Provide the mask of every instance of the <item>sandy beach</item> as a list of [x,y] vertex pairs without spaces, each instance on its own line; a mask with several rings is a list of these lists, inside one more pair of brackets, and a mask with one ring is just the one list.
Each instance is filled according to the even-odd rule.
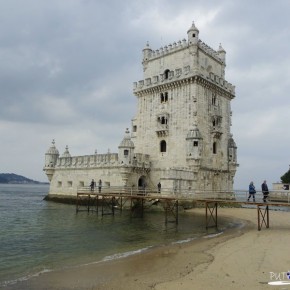
[[[85,266],[78,268],[46,273],[21,283],[20,288],[29,290],[40,289],[63,290],[76,289],[80,290],[85,289],[95,290],[100,289],[124,289],[128,290],[145,289],[165,290],[212,289],[290,289],[290,285],[278,286],[268,285],[268,282],[279,280],[289,281],[285,273],[290,269],[290,256],[286,248],[290,243],[290,212],[270,211],[270,228],[263,227],[261,231],[257,230],[257,209],[225,208],[218,208],[218,218],[224,217],[243,220],[243,226],[238,228],[228,230],[220,235],[195,240],[189,243],[160,247],[127,258]],[[204,209],[192,209],[194,210],[204,214]],[[18,289],[14,287],[5,289]]]

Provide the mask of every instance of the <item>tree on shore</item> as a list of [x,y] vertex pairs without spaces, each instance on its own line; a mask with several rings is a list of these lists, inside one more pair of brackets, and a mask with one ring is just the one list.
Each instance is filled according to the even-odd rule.
[[280,177],[282,183],[290,183],[290,168],[285,174]]

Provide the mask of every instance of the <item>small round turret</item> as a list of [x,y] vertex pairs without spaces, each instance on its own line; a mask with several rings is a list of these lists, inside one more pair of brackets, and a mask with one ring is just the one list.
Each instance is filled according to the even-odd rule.
[[67,144],[64,152],[61,157],[71,157],[71,156],[68,149],[68,145]]
[[55,144],[55,140],[53,139],[51,147],[48,149],[45,155],[45,167],[54,167],[56,163],[56,161],[59,156],[59,152],[56,147]]
[[145,48],[143,50],[143,61],[148,61],[149,57],[150,58],[152,51],[152,50],[149,45],[149,42],[147,42]]
[[194,124],[192,128],[189,131],[186,138],[187,146],[187,158],[194,159],[200,159],[202,148],[202,141],[203,139],[199,130],[196,124]]
[[118,145],[119,152],[118,156],[120,165],[121,164],[128,165],[132,163],[132,161],[134,154],[134,150],[135,146],[132,140],[131,141],[130,133],[128,128],[126,128],[125,135],[119,146]]
[[134,143],[132,142],[134,141],[131,141],[130,133],[128,128],[126,128],[125,135],[118,148],[127,148],[134,149],[135,147]]
[[228,140],[228,160],[231,162],[236,162],[237,160],[237,147],[235,142],[232,136],[232,134],[231,134]]
[[45,154],[45,165],[43,170],[44,170],[49,180],[50,182],[53,176],[56,163],[59,156],[59,152],[55,146],[55,142],[53,139],[51,147],[49,148]]
[[188,31],[187,30],[188,40],[189,45],[195,44],[195,46],[198,42],[199,38],[199,31],[195,25],[193,20],[192,25]]
[[221,44],[219,46],[218,53],[221,60],[225,63],[226,59],[226,52],[223,48]]

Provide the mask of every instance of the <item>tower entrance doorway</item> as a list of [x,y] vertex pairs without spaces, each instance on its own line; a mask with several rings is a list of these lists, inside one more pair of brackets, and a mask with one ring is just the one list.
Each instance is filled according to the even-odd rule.
[[145,176],[141,176],[138,181],[138,189],[141,190],[145,190],[146,186],[146,178]]

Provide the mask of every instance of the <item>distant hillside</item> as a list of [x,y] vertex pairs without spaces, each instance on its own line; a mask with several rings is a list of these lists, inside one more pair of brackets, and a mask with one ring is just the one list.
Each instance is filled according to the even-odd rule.
[[35,181],[31,179],[12,173],[0,173],[0,183],[5,184],[46,184],[46,183]]

